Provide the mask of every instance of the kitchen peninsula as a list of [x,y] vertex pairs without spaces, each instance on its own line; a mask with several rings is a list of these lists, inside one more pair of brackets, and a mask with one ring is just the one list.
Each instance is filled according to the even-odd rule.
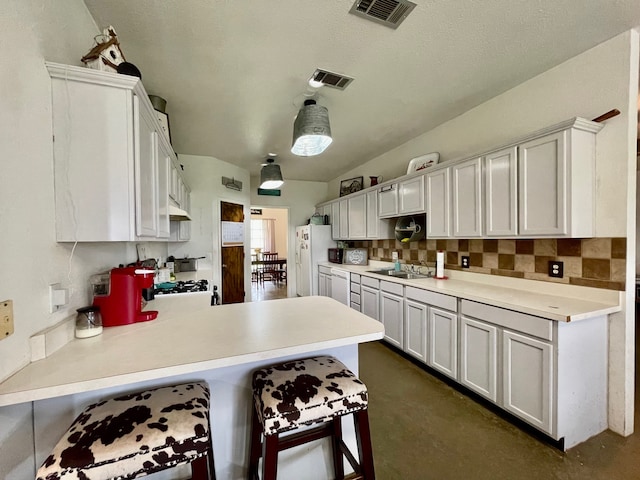
[[[358,370],[358,344],[383,338],[383,325],[329,298],[308,297],[210,307],[210,295],[197,293],[156,298],[148,307],[160,312],[156,320],[126,326],[106,328],[103,334],[92,338],[72,341],[48,357],[30,364],[0,384],[0,406],[33,401],[34,416],[35,462],[38,466],[78,413],[92,401],[121,392],[138,390],[148,386],[167,385],[187,380],[206,380],[212,392],[212,426],[217,478],[241,478],[245,476],[250,418],[250,372],[260,366],[292,358],[299,358],[321,353],[336,356],[357,374]],[[282,472],[293,474],[303,468],[308,470],[310,457],[321,478],[324,473],[323,443],[318,443],[311,456],[304,455],[305,467],[293,456],[283,455]],[[352,448],[355,444],[353,430],[346,425],[345,434]]]

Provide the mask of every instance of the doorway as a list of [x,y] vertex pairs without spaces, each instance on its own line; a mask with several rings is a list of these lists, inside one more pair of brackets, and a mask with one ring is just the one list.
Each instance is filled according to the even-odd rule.
[[292,268],[289,264],[289,208],[265,207],[251,206],[251,236],[250,240],[251,262],[251,288],[252,301],[261,301],[288,297],[289,272]]
[[244,283],[244,216],[243,205],[221,201],[220,204],[222,240],[221,251],[222,281],[222,304],[239,303],[243,303],[245,298]]

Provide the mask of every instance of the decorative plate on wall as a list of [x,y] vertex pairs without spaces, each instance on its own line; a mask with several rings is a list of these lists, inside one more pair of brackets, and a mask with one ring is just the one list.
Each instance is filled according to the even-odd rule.
[[438,163],[439,159],[439,152],[434,152],[432,153],[426,154],[415,158],[410,161],[408,166],[407,173],[408,174],[416,173],[420,171],[430,167]]

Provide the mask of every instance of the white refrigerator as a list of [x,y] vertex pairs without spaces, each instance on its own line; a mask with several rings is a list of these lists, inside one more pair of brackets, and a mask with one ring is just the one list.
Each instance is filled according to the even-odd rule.
[[318,295],[318,262],[324,262],[328,261],[328,249],[336,246],[336,242],[331,237],[331,225],[318,225],[311,224],[297,227],[296,228],[295,262],[296,273],[296,292],[297,296],[303,296]]

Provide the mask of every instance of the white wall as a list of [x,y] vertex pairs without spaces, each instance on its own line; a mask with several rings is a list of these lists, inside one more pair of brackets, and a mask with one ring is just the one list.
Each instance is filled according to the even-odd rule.
[[[205,260],[199,261],[198,267],[210,270],[202,275],[218,286],[218,290],[222,293],[220,254],[220,202],[224,201],[243,205],[246,220],[250,219],[249,200],[250,181],[248,171],[213,157],[179,154],[178,161],[184,166],[183,173],[186,182],[191,189],[191,214],[192,219],[191,238],[189,242],[169,244],[168,253],[177,257],[196,257],[205,256]],[[245,284],[246,300],[249,301],[251,287],[250,270],[250,222],[245,220]],[[238,180],[243,183],[243,190],[240,192],[226,188],[222,183],[222,176]]]
[[456,160],[492,149],[531,132],[576,116],[592,119],[614,108],[621,110],[621,115],[609,120],[597,137],[596,234],[603,237],[627,237],[627,289],[622,300],[625,312],[610,317],[609,425],[614,431],[627,435],[633,431],[634,323],[633,297],[635,268],[636,143],[638,79],[638,34],[633,29],[599,45],[528,81],[391,151],[377,157],[329,182],[329,193],[337,192],[340,180],[357,176],[383,175],[386,180],[405,174],[409,159],[430,152],[440,152],[442,161]]
[[259,183],[259,177],[251,177],[251,206],[257,208],[280,207],[288,208],[289,215],[288,242],[289,247],[287,256],[288,278],[287,284],[289,297],[295,296],[295,284],[296,280],[295,269],[295,227],[306,224],[311,215],[315,212],[315,205],[322,202],[327,196],[327,183],[317,182],[286,180],[281,189],[281,196],[264,196],[256,194]]
[[[29,336],[75,314],[75,309],[89,302],[88,279],[90,275],[136,259],[135,245],[119,244],[78,244],[74,251],[72,244],[57,244],[54,240],[54,203],[52,165],[53,159],[50,80],[44,65],[45,60],[76,65],[80,65],[80,58],[93,46],[93,37],[100,32],[81,0],[42,1],[38,0],[3,0],[0,27],[3,37],[0,84],[3,94],[0,98],[0,143],[3,147],[2,172],[0,176],[0,254],[3,273],[0,277],[0,300],[13,299],[16,333],[0,342],[0,381],[30,362]],[[31,456],[32,444],[31,404],[0,408],[0,478],[33,478],[35,467]],[[71,289],[70,304],[60,312],[48,314],[48,285],[58,282]]]

